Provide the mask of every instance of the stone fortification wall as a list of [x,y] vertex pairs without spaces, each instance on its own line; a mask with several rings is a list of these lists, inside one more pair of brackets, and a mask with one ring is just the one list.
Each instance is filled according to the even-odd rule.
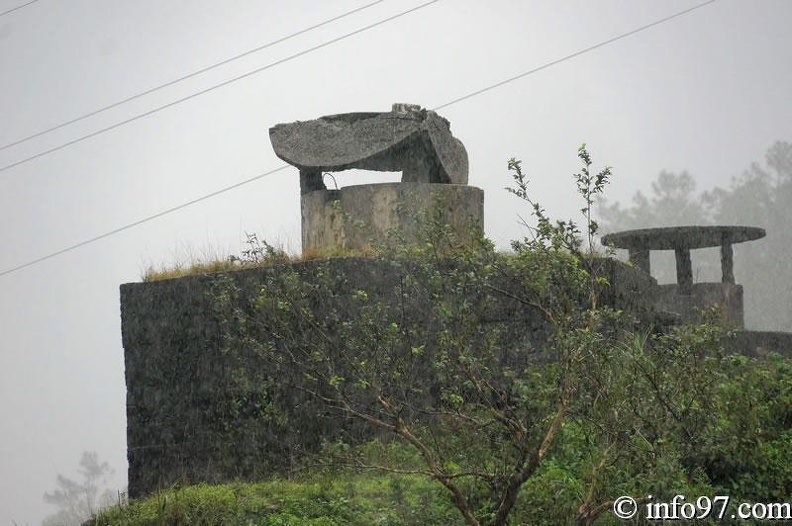
[[[186,483],[255,479],[291,469],[304,451],[317,450],[323,440],[331,440],[342,433],[353,438],[364,432],[311,400],[301,389],[301,373],[282,360],[257,352],[273,338],[264,330],[245,327],[247,317],[253,312],[261,285],[279,266],[210,275],[200,275],[155,282],[121,285],[122,332],[126,366],[129,479],[129,496],[137,497],[178,481]],[[330,279],[325,296],[312,307],[320,311],[338,311],[354,321],[356,308],[350,300],[361,288],[374,300],[390,302],[403,323],[426,327],[432,324],[419,300],[401,297],[400,288],[406,269],[393,262],[371,258],[337,258],[294,264],[292,268],[307,282]],[[481,310],[480,323],[483,331],[497,331],[506,360],[546,359],[535,352],[549,334],[543,320],[535,311],[506,296],[469,300],[488,304]],[[606,272],[612,283],[623,283],[604,292],[604,300],[644,311],[647,291],[656,285],[650,276],[614,261],[607,261]],[[430,370],[423,382],[432,385]],[[256,314],[266,320],[267,310]]]

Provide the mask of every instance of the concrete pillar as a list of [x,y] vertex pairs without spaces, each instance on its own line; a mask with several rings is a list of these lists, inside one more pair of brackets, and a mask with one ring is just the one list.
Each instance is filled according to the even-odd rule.
[[692,262],[689,248],[677,248],[675,251],[676,260],[677,282],[680,294],[690,294],[692,287],[693,280],[692,277]]
[[733,270],[733,247],[730,239],[724,238],[722,242],[721,249],[722,282],[723,283],[735,284],[735,280]]
[[349,186],[336,190],[319,190],[303,194],[301,198],[303,252],[332,252],[338,250],[364,250],[394,243],[395,238],[407,244],[426,242],[426,235],[434,223],[447,225],[457,244],[464,245],[473,243],[475,231],[483,232],[483,190],[467,185],[424,183],[405,183],[401,182]]

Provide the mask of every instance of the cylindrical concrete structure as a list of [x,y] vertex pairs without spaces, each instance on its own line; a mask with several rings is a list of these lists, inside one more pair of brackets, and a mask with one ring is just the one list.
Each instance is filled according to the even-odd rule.
[[483,189],[464,185],[421,183],[381,183],[345,187],[339,190],[320,190],[301,195],[302,231],[303,253],[330,251],[338,249],[363,250],[373,247],[392,244],[396,240],[409,244],[425,242],[438,227],[447,227],[451,232],[454,244],[463,245],[473,243],[476,233],[483,233]]

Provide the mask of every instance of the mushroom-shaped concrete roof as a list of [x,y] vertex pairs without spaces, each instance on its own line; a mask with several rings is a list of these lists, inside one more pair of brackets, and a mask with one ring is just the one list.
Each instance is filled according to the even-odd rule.
[[679,226],[675,227],[648,228],[624,231],[603,236],[603,243],[618,248],[636,248],[654,250],[672,250],[680,248],[696,249],[700,248],[720,246],[725,242],[733,244],[759,239],[766,235],[765,230],[761,228],[744,226]]
[[451,135],[449,122],[435,113],[416,105],[394,104],[392,111],[380,113],[351,113],[326,116],[314,120],[275,125],[270,130],[270,140],[277,156],[305,172],[339,171],[355,168],[383,171],[402,171],[404,182],[418,182],[466,184],[468,179],[468,157],[463,144]]

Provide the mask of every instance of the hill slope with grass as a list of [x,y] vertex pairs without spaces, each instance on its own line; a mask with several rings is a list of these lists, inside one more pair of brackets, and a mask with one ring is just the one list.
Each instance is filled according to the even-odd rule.
[[202,485],[171,488],[125,506],[108,509],[84,524],[94,526],[132,526],[287,525],[326,526],[342,524],[366,526],[373,525],[396,525],[455,524],[460,522],[459,514],[439,487],[424,477],[385,475],[369,473],[358,474],[347,472],[321,475],[305,481],[272,480],[258,483],[235,483],[219,485]]

